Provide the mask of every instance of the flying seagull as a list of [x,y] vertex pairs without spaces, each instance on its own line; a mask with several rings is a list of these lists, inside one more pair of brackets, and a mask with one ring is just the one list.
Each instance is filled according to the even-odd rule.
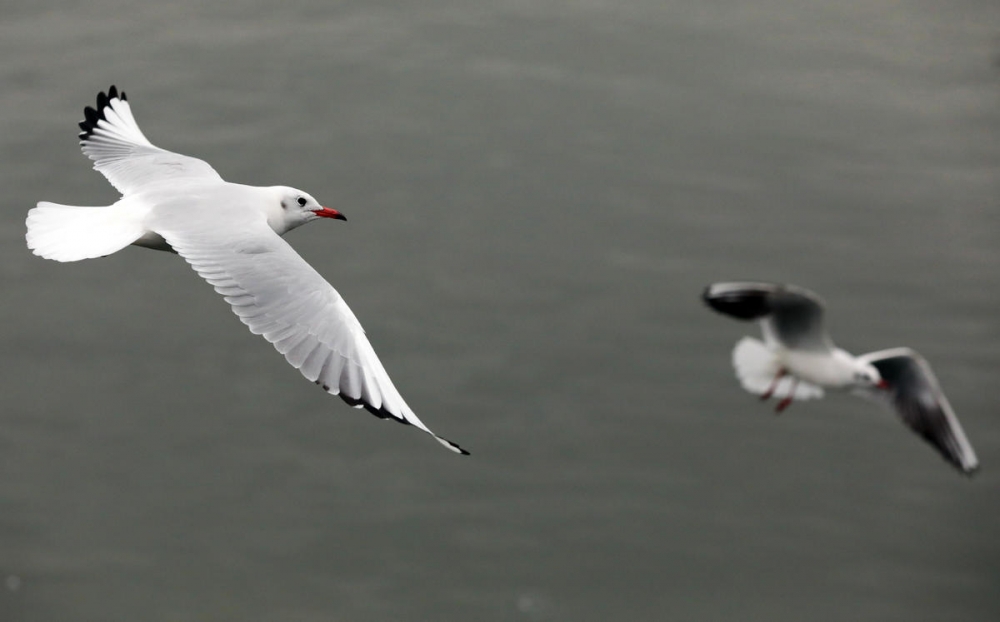
[[733,350],[733,364],[743,388],[765,399],[778,397],[777,412],[781,412],[795,400],[822,398],[826,389],[845,389],[863,396],[876,398],[892,407],[905,424],[938,451],[950,463],[968,475],[979,467],[977,457],[927,361],[910,348],[896,348],[855,356],[834,346],[823,325],[824,303],[816,294],[801,287],[761,282],[722,282],[708,285],[702,298],[714,310],[741,320],[759,320],[764,340],[743,337]]
[[286,186],[257,187],[226,182],[207,162],[156,147],[146,139],[134,118],[125,94],[112,85],[107,93],[99,92],[96,108],[85,107],[80,136],[82,151],[123,197],[111,205],[98,207],[67,206],[42,201],[27,213],[27,247],[40,257],[65,262],[105,256],[132,245],[179,253],[232,307],[233,311],[252,333],[262,335],[306,378],[355,407],[364,408],[377,417],[416,426],[456,453],[469,454],[456,444],[434,434],[406,404],[377,357],[355,315],[335,289],[279,236],[295,228],[320,218],[347,220],[338,210],[322,206],[308,193]]

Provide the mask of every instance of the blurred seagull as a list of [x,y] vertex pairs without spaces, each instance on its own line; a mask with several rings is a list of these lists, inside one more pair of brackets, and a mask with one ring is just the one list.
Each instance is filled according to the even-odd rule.
[[221,295],[252,333],[262,335],[306,378],[355,407],[364,408],[377,417],[416,426],[456,453],[468,454],[456,444],[436,435],[416,416],[397,391],[370,344],[357,318],[334,288],[279,236],[319,218],[347,220],[339,211],[320,205],[310,194],[286,186],[256,187],[225,182],[207,162],[158,148],[146,139],[133,117],[125,94],[113,86],[98,95],[96,108],[86,107],[80,135],[82,150],[123,197],[114,204],[100,207],[80,207],[41,202],[27,213],[27,247],[40,257],[65,262],[105,256],[132,245],[179,253]]
[[977,456],[926,360],[910,348],[896,348],[855,356],[835,346],[823,327],[824,304],[816,294],[797,286],[757,282],[724,282],[708,285],[702,298],[714,310],[741,320],[759,320],[765,340],[743,337],[733,350],[733,364],[743,388],[765,400],[773,396],[780,399],[775,410],[780,413],[795,400],[822,398],[825,388],[849,390],[856,394],[876,398],[893,408],[906,425],[939,451],[947,461],[968,475],[978,468]]

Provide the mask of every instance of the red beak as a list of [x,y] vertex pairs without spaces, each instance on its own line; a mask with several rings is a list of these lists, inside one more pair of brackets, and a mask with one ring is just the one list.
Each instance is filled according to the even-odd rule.
[[313,210],[313,213],[320,217],[327,218],[342,220],[346,221],[347,220],[345,216],[337,210],[325,207],[321,207],[323,208],[317,210]]
[[876,386],[881,389],[885,390],[889,390],[891,387],[889,383],[885,380],[884,379],[880,379]]

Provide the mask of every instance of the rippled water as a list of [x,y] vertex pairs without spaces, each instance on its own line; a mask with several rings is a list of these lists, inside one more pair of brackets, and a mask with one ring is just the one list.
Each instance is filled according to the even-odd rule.
[[[0,27],[0,176],[7,191],[0,223],[2,410],[0,414],[0,619],[16,621],[423,620],[986,620],[1000,613],[1000,429],[996,381],[1000,366],[1000,140],[1000,9],[989,2],[606,2],[231,2],[213,9],[194,2],[54,4],[8,1]],[[112,82],[127,90],[145,134],[160,146],[205,158],[230,181],[301,186],[351,219],[297,230],[288,239],[349,300],[402,393],[430,427],[473,450],[468,460],[450,454],[419,433],[354,411],[304,382],[175,256],[138,249],[75,265],[42,261],[23,247],[24,214],[37,200],[106,205],[117,196],[79,153],[73,133],[82,107]],[[908,344],[930,358],[985,467],[968,482],[878,407],[844,396],[796,406],[780,418],[739,389],[728,366],[730,346],[749,329],[704,310],[697,297],[706,282],[736,277],[796,282],[824,294],[839,345],[856,352]]]

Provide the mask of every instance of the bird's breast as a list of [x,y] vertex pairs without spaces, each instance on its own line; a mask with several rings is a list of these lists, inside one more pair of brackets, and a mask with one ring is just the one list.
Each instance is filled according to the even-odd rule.
[[849,385],[852,379],[852,368],[846,366],[829,352],[807,352],[785,351],[781,357],[785,366],[789,372],[805,381],[824,387],[837,388]]

